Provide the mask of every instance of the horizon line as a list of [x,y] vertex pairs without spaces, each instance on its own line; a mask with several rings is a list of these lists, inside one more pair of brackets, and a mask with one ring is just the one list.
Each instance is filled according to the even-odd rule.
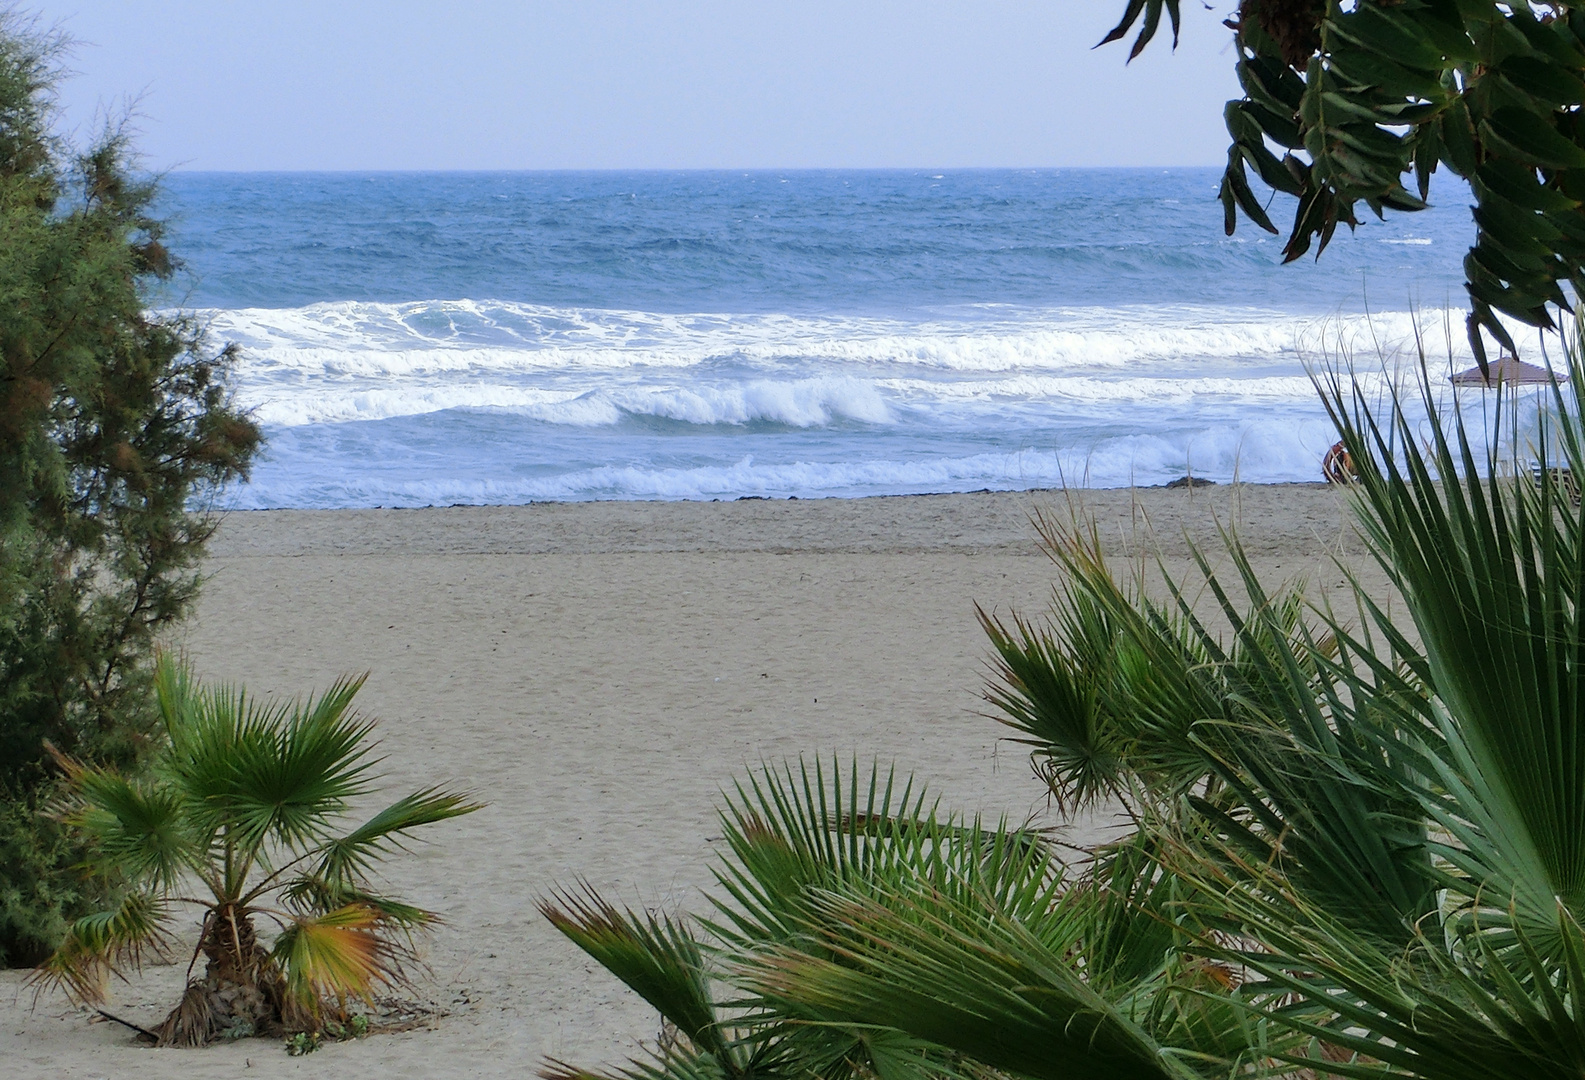
[[748,174],[861,172],[868,173],[927,173],[1018,172],[1181,171],[1216,171],[1224,166],[1216,164],[1190,164],[1156,165],[995,165],[958,166],[636,166],[441,168],[380,168],[376,167],[298,168],[207,168],[178,166],[147,170],[155,175],[194,174],[261,175],[298,174],[346,174],[350,175],[443,174],[479,175],[537,173],[705,173]]

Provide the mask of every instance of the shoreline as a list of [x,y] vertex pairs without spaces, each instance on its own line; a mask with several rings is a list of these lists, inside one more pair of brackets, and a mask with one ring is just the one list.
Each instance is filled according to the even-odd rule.
[[222,523],[211,545],[212,559],[274,554],[374,554],[399,551],[430,554],[591,554],[683,552],[896,553],[908,551],[1038,553],[1039,546],[1030,520],[1036,511],[1065,515],[1070,507],[1094,516],[1109,553],[1134,549],[1130,541],[1153,539],[1166,553],[1186,553],[1185,534],[1202,546],[1217,542],[1217,524],[1236,524],[1246,544],[1254,553],[1338,542],[1348,531],[1347,493],[1325,483],[1233,484],[1191,488],[1042,489],[818,499],[612,500],[408,508],[246,510],[216,512]]
[[770,495],[748,494],[731,497],[692,498],[638,497],[535,499],[518,502],[485,503],[481,502],[430,503],[419,506],[261,507],[241,507],[213,509],[208,512],[220,515],[239,514],[264,514],[288,511],[317,512],[481,509],[616,503],[675,504],[718,504],[748,502],[855,502],[890,499],[941,498],[959,496],[1069,494],[1166,491],[1173,490],[1205,492],[1209,489],[1258,488],[1322,488],[1331,486],[1326,480],[1308,481],[1221,481],[1186,476],[1168,483],[1152,485],[1124,485],[1112,487],[1079,487],[981,488],[958,491],[887,492],[851,495]]

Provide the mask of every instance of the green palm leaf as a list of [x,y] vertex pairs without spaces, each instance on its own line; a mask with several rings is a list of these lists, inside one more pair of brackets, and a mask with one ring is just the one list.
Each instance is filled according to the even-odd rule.
[[[151,750],[148,774],[136,778],[59,759],[67,775],[60,816],[87,849],[86,869],[130,890],[119,908],[78,922],[36,976],[40,987],[57,986],[79,999],[98,1000],[108,976],[140,963],[143,949],[162,947],[167,904],[192,904],[202,913],[194,960],[206,962],[157,1034],[164,1044],[197,1045],[241,1031],[316,1030],[328,1019],[342,1019],[349,1000],[369,998],[380,986],[405,985],[415,932],[438,922],[437,914],[373,891],[369,880],[377,863],[401,848],[416,829],[480,809],[463,795],[430,787],[397,800],[348,833],[335,835],[351,800],[372,787],[371,723],[350,711],[362,679],[343,680],[307,702],[262,703],[239,689],[201,687],[180,662],[166,654],[158,663],[155,682],[165,735]],[[258,922],[267,918],[280,929],[272,942],[260,937]]]
[[[1002,713],[998,718],[1021,733],[1019,741],[1031,746],[1037,773],[1045,780],[1060,809],[1077,811],[1092,806],[1116,792],[1122,783],[1122,734],[1103,710],[1101,679],[1110,666],[1111,649],[1089,651],[1079,658],[1058,642],[1075,640],[1071,631],[1061,640],[1048,630],[1014,616],[1010,628],[977,608],[979,620],[998,655],[998,683],[986,691],[986,699]],[[1097,624],[1079,640],[1103,640],[1110,647],[1116,634]]]
[[324,843],[318,852],[317,867],[311,876],[333,889],[353,890],[362,882],[375,863],[400,847],[403,837],[417,828],[464,815],[482,808],[483,804],[471,800],[468,796],[431,787],[403,797],[382,810],[353,831]]
[[717,921],[707,924],[718,936],[743,948],[800,935],[812,891],[840,886],[861,889],[924,879],[947,891],[981,890],[1016,911],[1038,911],[1048,904],[1057,880],[1057,865],[1044,839],[1035,831],[939,817],[925,790],[873,765],[866,778],[855,761],[846,772],[835,762],[828,768],[799,761],[798,769],[765,767],[735,788],[722,813],[723,832],[731,857],[713,870],[723,893],[716,904]]
[[145,950],[162,956],[170,938],[164,924],[169,914],[161,898],[150,892],[138,891],[129,893],[116,908],[82,917],[71,924],[60,948],[28,977],[39,992],[59,988],[81,1003],[96,1004],[104,1000],[109,976],[140,967]]
[[[1361,468],[1361,516],[1421,635],[1431,684],[1443,707],[1435,715],[1441,746],[1432,744],[1427,756],[1437,767],[1437,785],[1421,790],[1425,808],[1456,840],[1441,853],[1463,871],[1468,892],[1480,891],[1500,909],[1512,904],[1539,941],[1555,934],[1557,902],[1577,920],[1585,915],[1585,631],[1585,549],[1579,545],[1579,510],[1544,494],[1525,493],[1500,477],[1515,475],[1494,449],[1480,455],[1460,419],[1450,436],[1434,425],[1431,447],[1422,452],[1400,407],[1382,424],[1333,380],[1327,401]],[[1578,404],[1557,394],[1566,427],[1577,431],[1581,421]],[[1581,375],[1578,349],[1570,353],[1576,379]],[[1426,378],[1421,393],[1434,405]],[[1560,528],[1560,515],[1574,522]]]
[[657,1054],[651,1061],[631,1061],[628,1066],[608,1072],[596,1072],[576,1067],[556,1059],[551,1059],[539,1071],[539,1076],[546,1080],[729,1080],[737,1075],[724,1070],[717,1056],[702,1051],[688,1052],[673,1050]]
[[[1585,935],[1564,915],[1553,933],[1563,942],[1567,962],[1560,967],[1542,957],[1520,928],[1505,949],[1480,932],[1434,938],[1418,933],[1405,948],[1389,949],[1314,906],[1279,875],[1250,868],[1242,875],[1208,872],[1196,882],[1207,916],[1218,921],[1234,919],[1259,948],[1241,949],[1205,943],[1207,949],[1258,974],[1273,991],[1250,1006],[1263,1009],[1274,1023],[1331,1050],[1323,1060],[1287,1048],[1275,1056],[1337,1075],[1370,1077],[1388,1074],[1432,1080],[1473,1080],[1484,1077],[1577,1077],[1585,1060],[1585,1026],[1574,1017],[1574,1003],[1585,988]],[[1339,1060],[1339,1049],[1354,1057]]]
[[829,894],[815,901],[810,931],[820,951],[789,945],[741,960],[744,981],[766,1000],[792,1011],[811,1007],[839,1015],[848,1022],[892,1027],[969,1056],[989,1066],[1044,1080],[1182,1078],[1195,1074],[1169,1056],[1121,1008],[1086,985],[1065,956],[1017,922],[989,908],[952,908],[925,896],[889,898],[890,902]]
[[202,848],[196,843],[186,821],[187,803],[182,793],[167,783],[129,778],[112,770],[84,766],[60,757],[72,787],[61,812],[62,820],[79,831],[96,849],[96,869],[129,880],[147,882],[158,890],[174,890],[181,874],[201,865]]
[[243,848],[256,851],[267,839],[300,850],[324,838],[326,819],[347,809],[351,801],[367,791],[370,723],[350,711],[351,702],[365,678],[338,680],[328,691],[305,702],[263,703],[232,687],[197,688],[175,676],[163,678],[157,688],[170,699],[161,702],[173,749],[165,768],[198,805],[214,831],[224,827]]
[[586,886],[581,894],[558,893],[554,899],[540,902],[540,911],[554,926],[657,1009],[701,1051],[718,1056],[728,1053],[718,1022],[700,947],[685,925],[661,915],[641,918],[613,907]]
[[351,903],[332,911],[291,921],[276,939],[270,954],[285,976],[287,990],[294,1005],[306,1015],[316,1016],[327,1002],[340,1003],[353,998],[369,1001],[380,986],[404,983],[403,962],[410,958],[409,950],[389,932],[392,928],[384,913],[370,905]]

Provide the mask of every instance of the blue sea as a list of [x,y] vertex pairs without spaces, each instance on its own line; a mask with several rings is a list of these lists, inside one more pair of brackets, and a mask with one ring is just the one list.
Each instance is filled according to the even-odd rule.
[[[1314,481],[1332,435],[1305,367],[1350,353],[1367,370],[1402,351],[1420,321],[1438,355],[1463,352],[1461,260],[1473,235],[1467,190],[1450,181],[1433,190],[1434,209],[1342,230],[1322,259],[1279,266],[1282,241],[1243,222],[1235,238],[1223,236],[1216,170],[170,174],[165,183],[171,247],[186,267],[159,303],[200,313],[215,340],[243,347],[236,392],[269,436],[251,481],[223,497],[234,508],[414,506],[552,500],[850,496],[1032,487],[1153,485],[1190,473],[1220,481]],[[1278,199],[1272,215],[1286,225],[1292,202]]]

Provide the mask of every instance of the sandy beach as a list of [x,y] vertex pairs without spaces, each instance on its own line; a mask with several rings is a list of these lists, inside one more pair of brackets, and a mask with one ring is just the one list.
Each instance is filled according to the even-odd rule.
[[[580,877],[628,903],[698,909],[712,859],[717,791],[751,766],[809,754],[878,759],[924,778],[949,807],[1024,818],[1046,812],[1042,789],[979,701],[987,650],[972,609],[1040,611],[1054,579],[1029,522],[1037,507],[1066,513],[1062,493],[1034,492],[837,500],[570,504],[390,511],[276,511],[231,514],[215,540],[201,611],[179,639],[204,677],[241,681],[257,693],[298,694],[347,672],[370,671],[360,706],[379,720],[388,798],[431,782],[467,787],[490,804],[478,814],[429,830],[429,842],[389,866],[392,888],[447,918],[428,944],[421,994],[437,1011],[430,1025],[288,1058],[278,1041],[249,1040],[202,1050],[150,1050],[54,996],[33,1004],[20,972],[0,973],[0,1055],[7,1077],[528,1077],[547,1055],[589,1066],[620,1061],[657,1028],[655,1014],[551,929],[533,909],[537,898]],[[1270,582],[1305,573],[1317,595],[1341,584],[1332,556],[1361,565],[1342,495],[1320,484],[1259,487],[1087,492],[1081,497],[1113,554],[1138,551],[1148,526],[1170,567],[1187,567],[1186,536],[1214,547],[1216,524],[1236,522],[1258,570]],[[186,956],[114,988],[110,1011],[141,1024],[157,1023],[179,994]],[[1360,569],[1378,591],[1379,571]]]

